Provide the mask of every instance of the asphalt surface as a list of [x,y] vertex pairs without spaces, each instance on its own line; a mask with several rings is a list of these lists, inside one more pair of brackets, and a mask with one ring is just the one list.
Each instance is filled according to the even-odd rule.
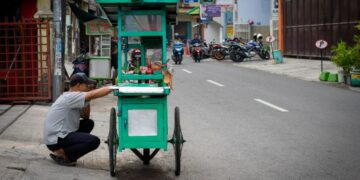
[[176,105],[181,107],[183,132],[188,141],[184,148],[184,153],[185,179],[202,179],[206,177],[210,179],[360,179],[360,159],[358,155],[360,151],[360,144],[358,140],[360,134],[358,130],[360,126],[359,117],[360,94],[346,89],[331,86],[324,84],[304,81],[287,77],[239,67],[232,63],[226,62],[209,61],[196,64],[189,61],[180,66],[175,66],[175,83],[173,95],[169,97],[170,106]]
[[[41,142],[43,123],[50,104],[26,106],[14,106],[2,112],[0,125],[7,121],[9,125],[2,125],[3,129],[0,135],[0,179],[143,179],[291,179],[360,179],[360,168],[359,117],[360,93],[335,84],[312,82],[286,76],[250,69],[251,62],[233,63],[228,60],[221,62],[213,60],[205,60],[200,63],[194,63],[188,57],[181,65],[174,65],[174,89],[168,97],[169,131],[169,139],[172,135],[174,119],[174,107],[180,107],[180,116],[183,135],[187,141],[184,145],[182,153],[182,171],[180,177],[175,177],[174,172],[175,165],[173,148],[170,144],[167,151],[162,151],[146,166],[129,149],[117,154],[117,177],[111,178],[108,171],[108,150],[105,142],[108,133],[110,108],[116,106],[117,98],[111,94],[103,98],[91,102],[92,109],[91,118],[95,120],[95,127],[92,133],[100,137],[102,143],[98,149],[80,159],[76,167],[65,167],[56,165],[48,156],[49,152]],[[267,68],[278,68],[283,65],[266,65]],[[316,79],[316,76],[304,76],[304,70],[302,75],[308,79]],[[307,74],[319,73],[310,69]],[[10,121],[10,116],[16,117],[16,121]]]

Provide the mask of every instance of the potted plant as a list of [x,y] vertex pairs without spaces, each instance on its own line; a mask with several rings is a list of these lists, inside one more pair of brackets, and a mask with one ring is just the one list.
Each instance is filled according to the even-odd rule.
[[349,83],[350,82],[349,77],[350,79],[350,72],[352,68],[354,65],[354,61],[353,52],[351,48],[347,46],[347,45],[344,41],[340,41],[338,44],[333,47],[332,46],[332,50],[333,56],[332,54],[331,60],[334,64],[341,68],[344,75],[344,79],[345,83]]
[[[348,46],[344,41],[340,41],[339,43],[332,47],[332,50],[331,50],[333,54],[331,58],[331,61],[339,67],[342,68],[342,72],[344,75],[344,80],[346,84],[351,84],[351,74],[355,74],[360,73],[360,36],[355,34],[354,39],[355,43],[354,46]],[[360,30],[360,22],[355,28],[359,30]]]
[[[354,59],[352,60],[354,61],[353,68],[350,73],[351,81],[351,85],[354,86],[360,86],[360,35],[354,35],[354,39],[355,43],[351,50],[353,51],[351,52]],[[360,31],[360,22],[355,28]]]

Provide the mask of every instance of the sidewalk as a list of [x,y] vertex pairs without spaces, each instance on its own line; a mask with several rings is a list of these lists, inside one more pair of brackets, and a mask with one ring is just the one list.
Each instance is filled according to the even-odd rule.
[[[54,180],[73,179],[87,179],[117,179],[110,176],[109,171],[109,156],[107,144],[105,142],[108,136],[110,112],[111,107],[116,107],[117,103],[117,97],[112,94],[110,94],[102,98],[91,101],[91,117],[95,122],[95,126],[92,133],[100,138],[101,142],[99,147],[94,151],[84,156],[78,160],[76,167],[65,167],[55,164],[49,156],[50,152],[42,142],[42,135],[44,124],[44,120],[51,104],[42,105],[17,105],[10,108],[0,116],[0,125],[7,126],[2,133],[0,131],[0,179],[42,179],[46,180],[50,179]],[[129,177],[128,173],[133,174],[130,179],[146,179],[150,172],[151,177],[171,179],[175,179],[172,162],[166,162],[166,160],[173,156],[173,151],[161,151],[156,155],[163,158],[155,158],[156,164],[166,164],[163,166],[154,165],[148,166],[143,166],[136,156],[130,151],[124,151],[117,154],[117,168],[121,169],[121,165],[126,164],[126,168],[122,168],[118,175],[122,177]],[[0,105],[0,109],[6,109],[10,105]],[[16,106],[20,107],[15,110]],[[145,173],[139,174],[140,171]]]
[[[108,171],[108,148],[104,142],[107,138],[109,113],[112,106],[116,106],[116,99],[111,93],[99,101],[95,100],[91,102],[92,108],[91,118],[94,119],[96,125],[93,131],[101,140],[101,144],[98,149],[80,159],[77,164],[77,168],[60,167],[49,158],[49,151],[42,142],[42,136],[44,121],[50,105],[34,105],[30,106],[18,105],[12,107],[1,115],[0,125],[11,123],[3,132],[0,132],[0,177],[7,177],[10,179],[21,179],[20,177],[27,179],[97,179],[112,179]],[[0,105],[0,109],[5,109],[9,105]],[[18,107],[23,108],[20,111]]]
[[[246,68],[259,70],[275,74],[284,75],[293,78],[300,79],[306,81],[319,82],[331,85],[335,85],[341,87],[347,88],[353,91],[360,92],[360,87],[354,87],[348,86],[342,83],[334,82],[324,82],[319,80],[321,69],[321,61],[319,60],[306,59],[284,58],[284,62],[276,64],[273,59],[268,61],[252,59],[253,60],[246,60],[240,63],[232,63],[236,66],[242,67]],[[333,73],[337,73],[339,69],[335,64],[328,60],[323,60],[323,71],[327,71]]]
[[[311,81],[320,82],[319,77],[321,70],[321,61],[319,60],[302,59],[288,58],[284,58],[284,62],[282,63],[275,64],[273,60],[266,61],[260,60],[250,60],[234,64],[237,66],[264,71],[276,74],[286,75],[287,76],[307,81]],[[323,61],[323,71],[328,71],[333,73],[337,73],[338,69],[331,61]]]

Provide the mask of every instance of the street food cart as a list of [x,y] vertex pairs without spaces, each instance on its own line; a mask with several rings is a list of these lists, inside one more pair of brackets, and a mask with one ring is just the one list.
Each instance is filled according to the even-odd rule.
[[106,19],[101,18],[97,18],[90,21],[85,22],[86,34],[89,38],[89,76],[90,78],[98,81],[103,82],[103,80],[111,80],[111,37],[113,34],[113,29],[111,23]]
[[[166,23],[175,22],[176,14],[177,0],[96,0],[102,7],[112,23],[118,27],[118,73],[117,84],[114,94],[118,99],[117,107],[111,109],[110,116],[109,134],[107,141],[109,149],[110,173],[113,177],[115,174],[116,162],[116,153],[129,149],[146,164],[157,154],[159,150],[167,150],[168,142],[173,145],[175,152],[175,174],[179,176],[181,168],[180,162],[182,146],[185,141],[183,138],[180,125],[180,111],[178,107],[175,108],[174,123],[174,129],[171,140],[168,140],[168,118],[167,97],[170,93],[171,89],[171,81],[168,81],[168,70],[166,58]],[[128,60],[128,52],[132,49],[137,49],[141,51],[140,59],[135,63]],[[128,63],[133,63],[132,67]]]

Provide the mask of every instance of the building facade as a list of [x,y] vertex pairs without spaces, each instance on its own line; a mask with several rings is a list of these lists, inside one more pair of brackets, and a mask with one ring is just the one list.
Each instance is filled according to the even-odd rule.
[[[83,26],[74,15],[65,2],[63,5],[64,18],[63,23],[63,44],[56,46],[53,45],[53,0],[15,0],[4,3],[0,8],[0,101],[32,101],[43,100],[47,101],[52,99],[52,86],[54,58],[54,49],[63,47],[63,60],[71,60],[80,53],[80,40],[87,40]],[[96,4],[95,0],[76,0],[77,5],[86,12],[91,11],[96,12]]]
[[[271,0],[237,0],[237,21],[235,26],[237,27],[235,30],[236,34],[242,38],[248,40],[252,38],[252,34],[257,33],[261,33],[264,38],[270,35],[270,29],[272,25]],[[253,24],[248,24],[251,22]]]

